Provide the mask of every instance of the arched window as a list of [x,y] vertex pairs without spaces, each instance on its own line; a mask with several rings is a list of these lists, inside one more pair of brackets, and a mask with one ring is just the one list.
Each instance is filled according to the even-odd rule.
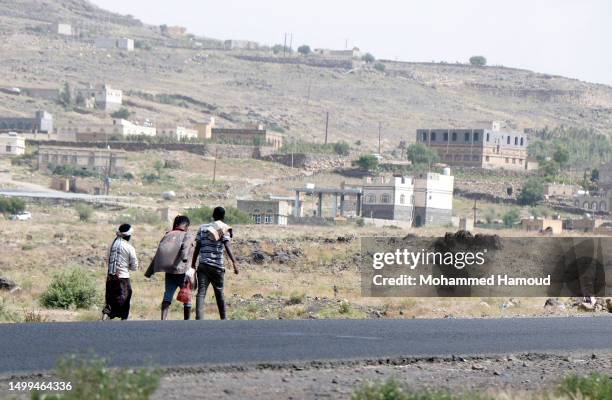
[[607,208],[606,203],[607,202],[604,201],[600,202],[600,206],[599,207],[600,211],[607,211],[606,208]]
[[487,133],[486,137],[486,141],[489,142],[490,140],[490,133]]
[[507,139],[507,144],[509,145],[511,142],[511,138],[508,134]]
[[525,138],[521,137],[520,142],[520,146],[524,146],[524,139]]
[[597,211],[598,207],[598,206],[597,202],[593,201],[595,202],[592,202],[592,210]]
[[515,136],[514,144],[517,145],[518,145],[518,139],[520,138],[516,137]]
[[585,209],[589,209],[589,203],[585,201],[583,205],[584,210]]
[[399,199],[401,205],[405,204],[405,195],[403,194],[400,195],[400,201]]

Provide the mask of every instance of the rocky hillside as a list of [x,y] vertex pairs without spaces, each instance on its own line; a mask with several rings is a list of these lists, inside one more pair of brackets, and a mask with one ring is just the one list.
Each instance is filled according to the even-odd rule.
[[[127,106],[137,119],[149,118],[161,123],[179,123],[185,125],[215,116],[220,126],[237,126],[259,122],[290,137],[321,141],[324,135],[326,111],[330,113],[330,140],[361,141],[365,147],[374,148],[378,142],[378,123],[382,122],[384,148],[392,149],[402,140],[413,141],[415,128],[467,126],[477,121],[501,120],[518,129],[562,125],[591,127],[600,132],[612,133],[612,87],[518,69],[499,67],[475,67],[459,64],[407,63],[384,61],[385,73],[367,67],[351,70],[285,63],[253,61],[237,58],[240,52],[199,49],[193,45],[199,38],[170,39],[163,36],[157,27],[146,25],[134,18],[110,13],[82,0],[0,0],[0,86],[57,87],[65,82],[75,86],[104,81],[124,90]],[[29,115],[37,108],[47,109],[55,114],[60,126],[69,122],[107,117],[102,114],[85,114],[64,110],[51,102],[0,93],[0,113]],[[140,43],[133,53],[96,49],[91,43],[96,36],[130,35]],[[44,29],[50,22],[68,22],[79,28],[80,37],[66,38],[50,34]],[[271,55],[262,51],[254,54]]]

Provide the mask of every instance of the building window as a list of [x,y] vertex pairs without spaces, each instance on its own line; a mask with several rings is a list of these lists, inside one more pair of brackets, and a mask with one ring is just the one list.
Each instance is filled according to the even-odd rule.
[[444,137],[444,141],[445,141],[447,142],[449,138],[448,133],[449,132],[444,132],[443,137]]
[[473,155],[472,157],[472,161],[480,161],[480,157],[477,155]]
[[457,132],[452,132],[452,141],[457,141]]
[[369,194],[366,198],[366,202],[369,203],[375,203],[375,195],[373,194]]
[[511,137],[509,136],[507,136],[507,144],[510,145],[511,141]]
[[427,142],[427,136],[428,136],[426,132],[423,132],[422,135],[422,140],[423,142]]
[[403,204],[401,205],[405,204],[405,196],[406,195],[402,194],[400,196],[399,202],[400,200],[400,204]]
[[516,137],[515,138],[515,142],[514,140],[515,143],[513,144],[518,145],[518,139],[520,138]]
[[469,142],[470,140],[470,133],[466,132],[464,135],[464,140],[465,142]]
[[436,132],[432,132],[431,135],[431,141],[436,141]]
[[256,215],[256,224],[261,224],[261,215]]
[[520,142],[520,146],[524,146],[524,139],[525,138],[521,137]]
[[474,132],[474,134],[473,138],[474,142],[478,141],[479,139],[479,134],[478,132]]
[[381,195],[381,203],[386,204],[390,203],[390,198],[389,194],[386,193]]
[[519,159],[519,164],[523,165],[521,164],[523,164],[523,159]]
[[470,155],[464,155],[463,158],[464,161],[470,161]]
[[598,207],[597,202],[593,202],[592,205],[592,210],[593,210],[597,211]]
[[505,163],[509,164],[507,163],[509,163],[509,159],[507,156],[505,159]]
[[6,151],[7,153],[11,153],[12,151],[12,149],[10,145],[6,145]]
[[485,160],[486,158],[486,162],[489,162],[490,160],[490,156],[486,156]]
[[589,209],[589,204],[588,202],[584,202],[583,207],[585,209]]
[[455,161],[460,161],[461,159],[461,155],[457,154],[454,156]]
[[602,201],[600,204],[600,211],[608,211],[606,210],[607,206],[606,208],[606,203]]
[[514,157],[512,160],[512,164],[516,164],[516,160]]
[[490,135],[488,132],[486,136],[486,141],[489,142],[490,140]]

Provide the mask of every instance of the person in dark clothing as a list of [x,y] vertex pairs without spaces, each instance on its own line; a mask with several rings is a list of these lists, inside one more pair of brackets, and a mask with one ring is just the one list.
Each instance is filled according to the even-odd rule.
[[116,236],[109,250],[108,257],[108,268],[106,284],[105,303],[102,320],[120,318],[127,321],[129,315],[132,290],[130,279],[130,271],[138,270],[138,261],[135,249],[129,242],[133,232],[132,226],[128,224],[122,224],[116,232]]
[[196,246],[192,262],[192,267],[195,268],[199,257],[199,263],[197,267],[198,289],[196,300],[196,319],[200,320],[204,318],[204,314],[205,298],[208,286],[212,285],[214,292],[221,321],[226,319],[225,303],[223,294],[224,278],[225,271],[224,262],[224,250],[232,262],[235,275],[239,273],[238,265],[233,255],[230,242],[233,235],[232,228],[224,223],[225,211],[224,207],[216,207],[213,212],[213,223],[201,225],[196,238]]

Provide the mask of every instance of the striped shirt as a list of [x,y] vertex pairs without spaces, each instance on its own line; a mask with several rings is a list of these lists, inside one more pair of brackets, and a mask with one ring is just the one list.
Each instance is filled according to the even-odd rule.
[[209,224],[204,224],[199,229],[196,239],[200,246],[199,259],[199,264],[212,266],[224,270],[224,243],[229,242],[230,238],[229,234],[224,234],[219,241],[213,239],[207,231]]
[[134,271],[138,269],[138,261],[135,249],[129,242],[118,236],[113,242],[109,251],[108,262],[108,275],[115,275],[119,278],[130,278],[130,270]]

